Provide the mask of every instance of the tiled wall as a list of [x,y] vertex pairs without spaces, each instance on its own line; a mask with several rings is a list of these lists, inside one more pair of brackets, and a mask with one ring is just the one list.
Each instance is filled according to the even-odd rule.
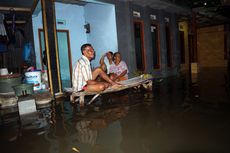
[[216,26],[201,28],[197,30],[197,41],[198,59],[199,67],[226,67],[227,65],[227,60],[224,59],[224,26],[222,25],[218,25],[220,26]]

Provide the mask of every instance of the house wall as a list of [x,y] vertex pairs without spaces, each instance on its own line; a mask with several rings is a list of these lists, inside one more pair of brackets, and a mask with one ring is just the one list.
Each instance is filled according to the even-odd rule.
[[227,61],[224,54],[225,53],[224,48],[224,25],[218,25],[220,26],[216,26],[201,28],[197,30],[197,42],[198,58],[198,62],[200,67],[227,67]]
[[118,50],[121,52],[123,60],[125,61],[128,66],[129,70],[129,76],[135,75],[133,73],[136,69],[135,53],[135,49],[133,37],[133,20],[131,10],[131,3],[127,2],[120,2],[116,1],[115,5],[116,15],[117,34],[118,40]]
[[86,34],[87,36],[87,41],[92,44],[95,50],[96,55],[94,60],[91,61],[92,66],[95,67],[99,65],[99,61],[102,55],[104,54],[108,51],[116,52],[118,51],[117,34],[116,24],[115,15],[115,9],[114,5],[110,4],[100,4],[88,3],[90,4],[85,5],[84,9],[85,15],[85,23],[89,23],[90,25],[90,33]]
[[39,40],[38,29],[43,29],[42,18],[42,12],[41,12],[36,15],[38,16],[33,16],[32,20],[34,40],[34,47],[36,59],[36,65],[37,69],[41,69],[42,68],[40,56],[40,51]]
[[[138,20],[143,21],[144,25],[144,46],[146,62],[146,72],[149,73],[155,74],[162,76],[168,76],[176,74],[180,68],[180,60],[179,37],[179,33],[176,14],[172,13],[165,12],[161,10],[157,10],[146,7],[143,7],[134,5],[130,2],[115,2],[116,10],[116,16],[118,35],[118,47],[121,52],[123,57],[126,61],[130,70],[131,75],[135,73],[136,68],[135,53],[134,34],[133,23],[134,20]],[[157,14],[157,19],[155,22],[159,23],[160,45],[160,69],[153,69],[152,50],[152,46],[150,28],[150,14]],[[167,53],[166,46],[165,25],[165,17],[169,18],[171,31],[172,57],[172,67],[167,67]],[[133,11],[137,11],[140,12],[141,16],[140,18],[133,17]]]
[[[84,8],[85,7],[76,5],[59,3],[55,3],[55,6],[56,20],[59,19],[64,20],[66,21],[66,25],[61,25],[57,24],[57,29],[64,29],[69,30],[70,43],[70,47],[72,58],[72,66],[82,54],[81,53],[80,48],[82,44],[87,43],[87,39],[84,27],[85,23],[85,15]],[[58,55],[61,56],[63,55]]]

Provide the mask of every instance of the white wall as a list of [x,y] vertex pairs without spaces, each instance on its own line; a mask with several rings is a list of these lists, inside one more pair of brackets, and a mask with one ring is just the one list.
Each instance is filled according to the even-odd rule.
[[110,50],[114,52],[118,51],[117,36],[116,22],[115,15],[115,9],[114,5],[108,4],[96,4],[90,3],[85,6],[85,17],[86,23],[90,23],[90,32],[91,33],[87,34],[87,41],[93,45],[96,52],[96,57],[94,58],[96,59],[91,62],[93,67],[94,67],[98,66],[100,58],[106,51]]
[[57,29],[64,29],[69,30],[70,40],[70,48],[72,56],[72,65],[74,65],[78,58],[80,58],[82,54],[81,53],[80,48],[82,44],[87,43],[87,39],[84,27],[85,23],[84,10],[84,8],[85,7],[76,5],[59,3],[55,3],[56,20],[57,19],[61,19],[66,21],[66,25],[58,25],[57,23]]
[[42,29],[43,28],[42,19],[42,15],[41,11],[38,15],[32,18],[33,26],[34,43],[34,47],[36,56],[36,65],[37,69],[41,69],[42,65],[41,67],[40,56],[40,49],[39,42],[38,29]]

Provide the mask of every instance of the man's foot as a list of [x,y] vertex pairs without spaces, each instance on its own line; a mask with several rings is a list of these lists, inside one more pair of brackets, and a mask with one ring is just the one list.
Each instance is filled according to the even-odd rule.
[[109,83],[103,82],[105,87],[105,89],[109,87]]
[[111,86],[118,85],[123,85],[121,83],[112,81],[111,84]]
[[119,84],[115,84],[111,86],[111,88],[116,89],[123,87],[123,85]]

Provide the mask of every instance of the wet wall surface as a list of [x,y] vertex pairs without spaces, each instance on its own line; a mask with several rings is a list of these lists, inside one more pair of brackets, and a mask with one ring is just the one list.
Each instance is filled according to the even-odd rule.
[[78,104],[72,104],[67,100],[60,102],[53,102],[52,106],[41,108],[36,114],[22,117],[19,116],[17,111],[9,110],[1,110],[0,135],[0,153],[16,153],[72,153],[76,152],[87,153],[230,153],[230,103],[228,78],[224,72],[206,71],[205,73],[201,73],[194,83],[190,82],[188,77],[182,76],[178,76],[160,80],[154,80],[153,91],[145,91],[141,89],[131,90],[127,90],[119,93],[100,96],[93,104],[82,109],[79,108]]

